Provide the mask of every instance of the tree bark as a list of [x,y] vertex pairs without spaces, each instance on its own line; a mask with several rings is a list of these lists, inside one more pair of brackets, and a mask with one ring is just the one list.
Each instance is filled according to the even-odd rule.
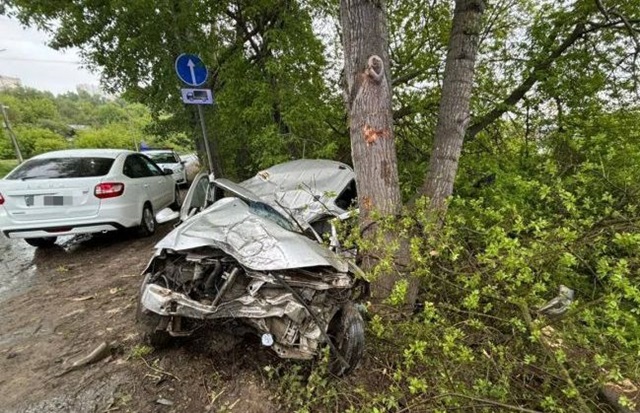
[[419,195],[426,195],[430,200],[431,209],[439,220],[446,214],[446,200],[452,194],[454,181],[458,168],[460,155],[466,129],[470,118],[469,109],[481,23],[481,17],[485,7],[484,0],[456,0],[451,34],[449,42],[444,74],[442,92],[434,141],[434,146],[430,159],[428,172]]
[[[391,81],[389,72],[388,38],[384,0],[342,0],[340,9],[344,44],[346,89],[345,98],[349,117],[352,157],[356,178],[360,211],[360,222],[364,237],[372,237],[376,227],[370,216],[373,211],[383,216],[395,215],[400,212],[401,204],[395,144],[392,127],[393,117],[391,102]],[[378,278],[372,285],[372,299],[376,303],[387,297],[400,274],[386,274]],[[375,259],[364,257],[363,266],[365,270],[375,265]]]

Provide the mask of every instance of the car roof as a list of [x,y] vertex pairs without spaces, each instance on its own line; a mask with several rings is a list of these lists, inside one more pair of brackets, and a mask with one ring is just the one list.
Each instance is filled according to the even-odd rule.
[[142,150],[139,152],[144,153],[175,153],[175,151],[171,149],[154,149],[152,150]]
[[[239,185],[247,189],[277,209],[299,210],[307,222],[311,222],[318,216],[323,215],[327,208],[331,210],[336,209],[335,200],[340,194],[355,177],[354,172],[350,166],[337,161],[318,159],[302,159],[279,164],[259,172],[254,177],[240,183]],[[339,213],[344,212],[336,210]]]
[[125,154],[133,154],[137,152],[121,149],[70,149],[68,150],[62,150],[49,152],[32,157],[31,159],[41,159],[65,157],[99,157],[112,158],[114,159],[120,155]]
[[338,161],[319,159],[300,159],[276,165],[259,172],[253,177],[240,184],[262,197],[272,195],[275,187],[280,191],[298,191],[302,189],[301,184],[311,186],[315,191],[320,192],[341,191],[355,176],[351,167]]

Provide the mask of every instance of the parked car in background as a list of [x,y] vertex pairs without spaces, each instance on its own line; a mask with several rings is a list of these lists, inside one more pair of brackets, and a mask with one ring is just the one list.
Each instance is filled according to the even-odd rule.
[[[260,172],[253,178],[238,184],[224,178],[214,179],[204,174],[199,175],[192,184],[181,210],[182,223],[156,245],[156,254],[145,270],[138,303],[137,320],[144,338],[154,346],[165,344],[173,336],[187,336],[202,328],[212,327],[203,320],[218,320],[243,332],[248,327],[261,338],[261,343],[283,358],[311,359],[320,355],[325,346],[329,347],[329,369],[334,375],[346,375],[357,366],[364,353],[364,321],[356,304],[366,296],[367,285],[351,254],[341,250],[332,220],[341,218],[356,199],[354,172],[348,165],[326,160],[300,160],[281,164]],[[331,244],[327,246],[319,232],[330,233]]]
[[8,238],[23,238],[32,246],[51,246],[56,240],[57,236],[111,231],[126,228],[137,227],[142,235],[149,235],[156,231],[156,221],[154,212],[170,206],[178,209],[181,204],[180,193],[169,169],[163,170],[146,156],[132,151],[108,149],[76,149],[51,152],[36,156],[22,163],[0,181],[0,229]]
[[178,154],[174,151],[170,149],[150,149],[141,151],[143,153],[155,162],[160,168],[165,169],[165,168],[173,170],[173,178],[178,185],[186,185],[188,181],[185,165],[186,162],[182,161]]

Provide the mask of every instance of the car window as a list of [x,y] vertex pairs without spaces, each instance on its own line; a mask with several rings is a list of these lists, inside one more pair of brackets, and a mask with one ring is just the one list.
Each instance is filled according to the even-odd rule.
[[150,176],[158,176],[163,175],[163,173],[161,169],[152,161],[148,158],[144,156],[138,156],[142,161]]
[[344,210],[346,210],[351,207],[357,204],[357,193],[355,180],[351,180],[347,186],[343,190],[338,197],[334,201],[335,205]]
[[153,176],[141,157],[136,155],[129,155],[125,161],[123,169],[123,174],[131,178],[141,178],[146,177]]
[[193,193],[193,197],[191,201],[191,206],[198,208],[203,208],[207,206],[207,202],[209,191],[209,179],[200,179],[197,183]]
[[94,177],[107,175],[113,165],[114,159],[110,158],[88,157],[69,157],[67,158],[58,158],[32,159],[27,161],[5,178],[16,180],[20,179],[24,180],[31,179],[52,179],[71,178]]
[[177,163],[181,161],[179,159],[174,153],[168,152],[164,153],[147,153],[146,155],[150,158],[155,162],[159,164],[173,163]]

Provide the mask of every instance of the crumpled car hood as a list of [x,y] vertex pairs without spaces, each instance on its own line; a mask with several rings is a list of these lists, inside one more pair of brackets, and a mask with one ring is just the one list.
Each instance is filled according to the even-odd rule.
[[267,271],[319,266],[330,266],[341,272],[347,272],[349,267],[347,262],[325,247],[307,238],[303,235],[285,229],[269,219],[256,214],[245,202],[238,198],[232,197],[221,199],[201,213],[194,216],[175,229],[156,245],[157,250],[166,249],[181,251],[206,246],[217,248],[232,256],[242,265],[252,270]]

